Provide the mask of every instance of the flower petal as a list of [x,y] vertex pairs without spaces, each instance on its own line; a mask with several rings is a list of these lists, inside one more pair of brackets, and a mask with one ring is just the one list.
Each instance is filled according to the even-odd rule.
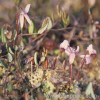
[[90,52],[91,51],[93,50],[93,45],[91,43],[87,48],[86,50]]
[[79,46],[77,46],[76,53],[80,52],[79,51]]
[[86,59],[86,63],[84,64],[90,64],[92,62],[90,57],[87,57]]
[[20,18],[19,19],[21,30],[23,28],[24,20],[24,16],[21,12],[20,14]]
[[70,53],[66,48],[65,52],[69,57]]
[[69,44],[67,40],[64,40],[60,45],[60,49],[63,48],[64,50],[68,48],[67,47],[69,46]]
[[24,14],[24,16],[29,24],[32,25],[32,23],[28,15],[26,14]]
[[25,8],[25,13],[28,13],[30,8],[30,5],[32,4],[28,4]]
[[69,59],[69,63],[72,64],[74,61],[75,57],[75,53],[70,53]]
[[93,49],[93,45],[91,43],[87,48],[87,52],[88,50],[90,55],[95,54],[97,54],[96,50]]

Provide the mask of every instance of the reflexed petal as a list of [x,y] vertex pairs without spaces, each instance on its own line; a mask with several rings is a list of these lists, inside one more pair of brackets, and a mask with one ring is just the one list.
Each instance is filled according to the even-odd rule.
[[87,51],[92,51],[93,49],[93,45],[91,44],[87,47]]
[[66,40],[65,40],[60,44],[60,48],[67,49],[67,48],[69,45],[68,41]]
[[21,12],[19,20],[20,22],[20,26],[22,30],[24,22],[24,17],[22,13]]
[[93,45],[91,43],[87,48],[87,52],[88,50],[90,55],[95,54],[97,54],[96,50],[93,49]]
[[66,48],[65,52],[69,57],[70,53]]
[[94,51],[90,52],[90,55],[95,54],[97,54],[96,50],[92,50]]
[[69,62],[71,65],[74,61],[75,57],[75,53],[71,53],[69,57]]
[[30,5],[32,4],[28,4],[25,8],[25,13],[28,13],[30,8]]
[[79,50],[79,46],[78,45],[76,51],[78,54]]
[[90,64],[92,62],[90,57],[87,57],[86,60],[86,64]]
[[29,24],[32,25],[32,23],[30,19],[27,14],[24,14],[24,16]]

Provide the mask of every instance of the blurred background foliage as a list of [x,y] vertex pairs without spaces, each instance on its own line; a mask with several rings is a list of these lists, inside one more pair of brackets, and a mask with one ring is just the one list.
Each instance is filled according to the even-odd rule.
[[[31,18],[34,18],[38,19],[48,16],[52,16],[53,12],[56,19],[57,16],[56,11],[56,5],[60,5],[61,7],[62,8],[69,13],[74,14],[78,20],[78,21],[87,20],[88,15],[87,12],[88,7],[90,7],[92,12],[93,18],[99,21],[100,19],[100,12],[99,14],[100,8],[100,0],[89,0],[90,1],[89,5],[87,2],[88,0],[4,0],[0,0],[0,29],[4,24],[9,23],[10,25],[14,25],[15,23],[15,18],[18,7],[21,6],[22,8],[26,8],[24,7],[29,3],[31,4],[31,8],[29,12],[29,16],[30,14]],[[84,16],[85,14],[85,18]]]

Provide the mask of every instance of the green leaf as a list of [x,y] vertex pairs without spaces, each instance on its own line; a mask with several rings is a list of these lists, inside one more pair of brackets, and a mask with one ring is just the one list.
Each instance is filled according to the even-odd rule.
[[41,57],[41,62],[44,62],[45,61],[45,57],[43,57],[45,56]]
[[6,50],[9,51],[9,47],[7,43],[6,44]]
[[7,40],[7,39],[4,33],[4,29],[2,27],[1,32],[1,40],[4,44]]
[[[35,26],[34,31],[34,33],[37,33],[37,28]],[[34,38],[38,37],[37,36],[37,34],[34,34]]]
[[22,40],[20,42],[20,46],[24,47],[24,44]]
[[68,14],[67,18],[64,23],[65,23],[66,27],[69,25],[69,16]]
[[8,84],[8,90],[9,92],[13,92],[13,85],[10,81]]
[[48,30],[52,28],[52,22],[49,16],[48,18],[47,16],[48,24],[47,28]]
[[13,35],[14,33],[14,41],[16,39],[17,35],[17,31],[15,29]]
[[52,28],[52,22],[50,18],[48,16],[45,20],[44,18],[41,28],[38,30],[38,34],[42,34],[45,30],[48,30]]
[[9,54],[10,52],[13,56],[14,54],[11,48],[9,46]]
[[15,46],[15,51],[19,50],[18,49],[18,46],[16,44]]
[[47,28],[48,24],[47,24],[43,27],[42,27],[38,30],[38,34],[42,34]]
[[11,54],[9,52],[8,54],[8,62],[12,62],[13,58]]
[[2,60],[0,60],[0,61],[3,67],[4,66],[6,68],[8,68],[4,61]]
[[85,92],[86,95],[91,95],[94,100],[95,100],[95,95],[93,89],[92,83],[91,81],[87,87],[86,91]]
[[34,24],[32,20],[31,19],[32,25],[29,24],[28,31],[31,35],[34,31]]
[[37,58],[37,52],[35,52],[34,57],[35,66],[36,65],[38,65]]

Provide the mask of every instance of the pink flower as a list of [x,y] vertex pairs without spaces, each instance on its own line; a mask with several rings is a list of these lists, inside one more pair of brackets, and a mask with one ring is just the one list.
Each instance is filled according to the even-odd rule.
[[84,58],[84,56],[85,56],[85,60],[86,60],[85,64],[90,64],[92,62],[90,56],[91,55],[86,55],[87,56],[83,55],[82,55],[80,56],[83,60]]
[[60,45],[60,49],[64,51],[66,50],[64,49],[68,49],[66,48],[70,45],[69,44],[67,40],[64,40]]
[[75,53],[71,52],[69,56],[69,62],[71,65],[74,61],[75,57]]
[[79,47],[78,45],[76,50],[71,47],[67,47],[67,50],[66,48],[65,52],[69,57],[69,62],[71,65],[74,61],[76,55],[79,51]]
[[79,51],[79,47],[78,45],[76,51],[75,49],[71,47],[67,47],[67,50],[66,48],[65,53],[69,56],[71,52],[75,53],[75,56]]
[[26,10],[22,10],[19,17],[19,21],[21,29],[23,28],[24,22],[24,17],[25,17],[27,21],[31,26],[32,24],[32,23],[28,15],[26,14],[29,12],[30,4],[28,4],[25,9]]
[[93,49],[93,45],[91,44],[87,47],[87,51],[89,52],[89,55],[95,54],[96,55],[97,54],[96,50]]
[[9,39],[11,39],[12,35],[12,33],[5,29],[4,32],[5,36]]

